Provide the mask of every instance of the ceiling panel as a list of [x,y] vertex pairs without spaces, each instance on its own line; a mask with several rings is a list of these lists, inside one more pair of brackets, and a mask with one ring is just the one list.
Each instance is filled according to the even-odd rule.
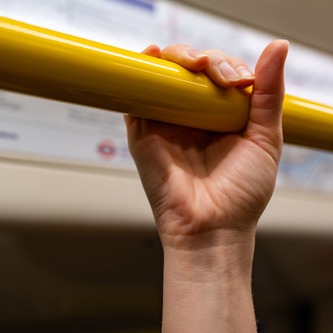
[[278,35],[284,38],[290,39],[333,54],[333,21],[332,17],[333,9],[333,0],[204,0],[182,0],[182,2],[222,15]]

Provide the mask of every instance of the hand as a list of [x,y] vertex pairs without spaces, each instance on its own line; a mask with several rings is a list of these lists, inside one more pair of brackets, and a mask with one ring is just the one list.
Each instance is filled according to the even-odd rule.
[[224,88],[254,86],[250,102],[249,120],[243,133],[233,134],[224,134],[182,127],[128,116],[127,120],[129,147],[135,161],[154,214],[164,251],[164,280],[162,333],[200,333],[204,332],[245,333],[256,333],[256,323],[252,299],[251,280],[256,225],[271,196],[274,187],[282,146],[281,109],[284,93],[283,69],[288,47],[286,41],[277,41],[270,44],[263,52],[257,64],[254,76],[245,63],[216,50],[200,52],[183,45],[170,46],[161,51],[156,45],[145,50],[146,54],[176,62],[192,71],[203,71],[217,84]]
[[[283,69],[288,47],[287,41],[275,41],[264,50],[256,66],[255,76],[243,61],[230,57],[218,50],[198,51],[184,45],[174,45],[162,50],[153,45],[146,49],[143,53],[156,57],[160,57],[177,63],[193,71],[203,71],[217,84],[224,88],[253,86],[253,93],[251,98],[249,120],[245,132],[236,134],[224,134],[194,129],[132,117],[127,118],[129,146],[135,161],[154,214],[161,239],[164,247],[194,249],[212,247],[230,234],[253,234],[257,223],[273,192],[282,145],[281,110],[284,93]],[[220,234],[222,238],[215,237]]]

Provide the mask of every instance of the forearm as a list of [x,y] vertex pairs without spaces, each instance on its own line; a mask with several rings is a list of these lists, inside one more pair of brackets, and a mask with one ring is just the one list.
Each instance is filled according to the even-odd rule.
[[256,324],[252,299],[251,281],[254,240],[254,236],[243,244],[220,246],[208,249],[198,249],[194,252],[168,248],[164,249],[165,258],[164,269],[163,333],[256,333]]

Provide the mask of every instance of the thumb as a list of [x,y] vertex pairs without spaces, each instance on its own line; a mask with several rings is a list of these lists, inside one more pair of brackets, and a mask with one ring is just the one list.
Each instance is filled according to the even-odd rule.
[[284,95],[284,66],[288,51],[289,42],[282,40],[278,40],[269,44],[262,53],[258,61],[255,71],[255,78],[251,100],[251,106],[247,131],[253,134],[260,134],[260,132],[269,138],[269,132],[273,135],[278,131],[282,132],[281,125],[281,112]]

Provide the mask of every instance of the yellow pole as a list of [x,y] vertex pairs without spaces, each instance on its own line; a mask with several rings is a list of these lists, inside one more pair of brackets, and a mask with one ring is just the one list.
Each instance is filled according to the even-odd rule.
[[[9,19],[0,17],[0,88],[28,94],[126,113],[161,121],[198,128],[224,132],[238,132],[243,130],[247,122],[249,106],[249,91],[235,89],[222,89],[213,84],[204,74],[191,72],[174,63],[87,40],[52,31]],[[283,108],[283,127],[286,142],[333,150],[333,108],[287,95]]]

